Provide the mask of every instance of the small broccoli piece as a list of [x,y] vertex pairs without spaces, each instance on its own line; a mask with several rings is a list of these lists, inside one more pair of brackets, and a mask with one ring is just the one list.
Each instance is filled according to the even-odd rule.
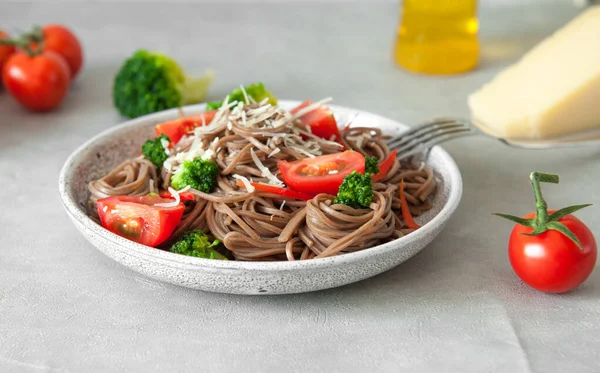
[[220,242],[217,238],[211,243],[207,235],[202,231],[197,230],[184,233],[172,246],[170,249],[171,252],[190,256],[209,259],[227,260],[227,258],[214,249]]
[[219,168],[216,162],[204,159],[199,157],[189,161],[184,161],[177,171],[171,176],[171,184],[175,189],[179,190],[189,186],[205,193],[211,193],[217,183],[216,179],[219,172]]
[[373,199],[372,179],[371,174],[365,173],[364,175],[355,171],[345,177],[340,187],[337,195],[333,202],[335,204],[344,204],[352,207],[356,209],[369,207]]
[[[265,88],[263,83],[256,83],[244,87],[245,92],[248,97],[254,99],[254,101],[259,102],[268,97],[270,104],[275,105],[277,104],[277,99],[273,96],[271,92]],[[245,98],[241,88],[237,88],[230,93],[228,100],[230,103],[236,101],[245,103]],[[219,109],[222,105],[224,101],[216,101],[212,102],[208,102],[206,110],[214,110]]]
[[170,141],[166,135],[162,134],[160,136],[153,139],[147,140],[142,146],[142,152],[143,156],[154,164],[158,167],[161,167],[164,162],[168,157],[163,144],[166,140],[167,145]]
[[379,173],[378,160],[376,157],[366,157],[365,160],[365,173],[375,174]]
[[166,55],[145,50],[138,50],[122,65],[115,78],[113,88],[113,103],[122,115],[132,118],[155,112],[188,104],[201,102],[205,99],[208,88],[215,78],[210,71],[198,78],[192,78],[185,75],[184,71],[178,63]]

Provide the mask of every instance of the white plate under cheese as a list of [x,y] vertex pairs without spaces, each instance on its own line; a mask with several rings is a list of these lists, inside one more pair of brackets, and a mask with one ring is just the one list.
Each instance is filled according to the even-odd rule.
[[469,97],[469,105],[473,119],[479,122],[493,133],[509,139],[526,138],[552,138],[594,129],[600,129],[600,5],[588,9],[550,37],[540,43],[515,64],[509,67]]

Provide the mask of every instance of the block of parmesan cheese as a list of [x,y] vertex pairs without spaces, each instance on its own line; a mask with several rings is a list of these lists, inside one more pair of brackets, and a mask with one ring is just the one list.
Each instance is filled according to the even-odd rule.
[[469,102],[472,118],[491,130],[491,132],[507,138],[538,139],[557,137],[600,128],[600,5],[588,9],[530,51],[519,61],[498,74],[493,80],[469,96]]

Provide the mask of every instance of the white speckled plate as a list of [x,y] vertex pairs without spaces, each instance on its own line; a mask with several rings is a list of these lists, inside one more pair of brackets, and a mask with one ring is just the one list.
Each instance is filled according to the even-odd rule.
[[[440,147],[433,148],[427,164],[434,169],[436,175],[441,181],[433,202],[433,208],[417,220],[423,227],[414,233],[388,243],[357,252],[327,258],[292,262],[249,262],[221,261],[183,256],[138,244],[111,233],[90,219],[86,213],[86,202],[90,196],[87,187],[89,181],[102,176],[125,159],[137,155],[143,142],[154,135],[154,124],[178,117],[178,112],[174,109],[134,119],[105,131],[85,143],[68,158],[60,174],[59,181],[60,197],[69,216],[79,231],[97,248],[111,258],[140,273],[157,280],[192,288],[216,292],[240,294],[282,294],[308,292],[340,286],[365,279],[395,267],[417,253],[431,242],[441,231],[459,204],[462,193],[462,182],[460,173],[453,159]],[[357,114],[352,126],[365,126],[380,127],[386,134],[395,135],[408,127],[398,122],[355,109],[331,106],[340,123]],[[205,105],[196,105],[183,108],[186,114],[202,111]],[[280,105],[289,109],[298,105],[298,101],[280,101]]]

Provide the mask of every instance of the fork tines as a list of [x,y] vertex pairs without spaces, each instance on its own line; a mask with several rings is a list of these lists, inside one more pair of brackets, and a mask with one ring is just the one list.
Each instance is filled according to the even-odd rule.
[[469,121],[452,118],[437,118],[404,132],[398,136],[391,139],[387,142],[389,149],[397,148],[397,158],[406,158],[426,150],[440,143],[456,138],[468,135],[474,133]]

